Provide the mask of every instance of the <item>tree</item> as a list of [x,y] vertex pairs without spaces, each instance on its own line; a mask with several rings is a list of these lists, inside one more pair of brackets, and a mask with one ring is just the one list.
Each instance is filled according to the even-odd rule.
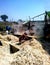
[[17,20],[20,22],[23,22],[23,20],[21,19]]
[[4,21],[7,21],[5,20],[9,18],[8,17],[7,15],[1,15],[1,19]]
[[16,22],[21,23],[25,22],[21,19],[20,19]]

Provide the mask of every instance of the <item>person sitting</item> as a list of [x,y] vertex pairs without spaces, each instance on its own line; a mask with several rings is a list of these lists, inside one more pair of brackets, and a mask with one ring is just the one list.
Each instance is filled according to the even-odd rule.
[[19,41],[20,42],[24,42],[25,40],[29,40],[28,39],[27,33],[24,33],[24,34],[20,36]]
[[27,33],[25,33],[19,37],[19,43],[16,45],[21,45],[21,43],[25,42],[27,40],[33,39],[29,37],[28,38]]
[[21,45],[21,42],[22,44],[25,40],[29,40],[28,39],[27,33],[25,33],[19,37],[19,43],[17,43],[17,45]]

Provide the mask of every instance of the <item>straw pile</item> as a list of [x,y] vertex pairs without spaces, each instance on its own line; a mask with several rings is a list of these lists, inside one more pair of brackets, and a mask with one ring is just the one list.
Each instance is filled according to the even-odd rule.
[[7,41],[11,41],[15,43],[16,41],[17,43],[19,39],[18,38],[18,37],[11,35],[0,35],[0,39]]
[[[35,46],[35,47],[34,46],[31,46],[27,44],[27,45],[24,45],[23,48],[21,48],[21,50],[18,52],[14,54],[13,55],[14,58],[13,59],[15,60],[11,63],[11,65],[15,65],[16,64],[16,65],[50,65],[50,56],[43,50],[42,46],[40,44],[37,43],[37,46]],[[34,42],[37,42],[35,39]],[[38,46],[39,46],[39,49]],[[34,48],[33,47],[34,47]],[[40,48],[41,47],[41,48]]]
[[[1,50],[0,55],[0,65],[50,65],[50,56],[43,48],[40,42],[33,38],[32,39],[32,40],[26,41],[22,44],[18,46],[20,46],[20,50],[17,52],[13,54],[10,54],[10,51],[8,54],[6,49],[3,53]],[[18,39],[16,36],[15,39],[13,35],[8,35],[4,36],[0,35],[0,39],[1,39],[7,42],[7,45],[9,41],[12,41],[11,44],[12,42],[15,43],[19,40]],[[8,36],[11,40],[8,40],[7,37]],[[0,48],[1,48],[1,47],[0,46]],[[7,48],[8,48],[8,47],[7,46]],[[9,50],[8,49],[8,51],[9,51]],[[5,51],[6,51],[6,52],[5,53]]]

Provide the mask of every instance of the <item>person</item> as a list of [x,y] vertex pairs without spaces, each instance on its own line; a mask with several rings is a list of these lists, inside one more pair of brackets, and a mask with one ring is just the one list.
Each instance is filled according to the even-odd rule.
[[26,31],[24,34],[19,37],[19,43],[16,45],[20,45],[27,40],[31,39],[33,39],[28,37]]
[[24,33],[24,34],[20,36],[19,41],[20,42],[24,42],[25,40],[29,40],[28,39],[27,33]]
[[10,26],[6,26],[6,34],[9,34],[11,30],[11,27]]

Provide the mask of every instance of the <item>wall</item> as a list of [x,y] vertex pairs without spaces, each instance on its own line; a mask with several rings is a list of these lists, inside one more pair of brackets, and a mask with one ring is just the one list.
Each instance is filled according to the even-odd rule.
[[44,22],[35,22],[35,26],[33,28],[34,31],[32,31],[36,34],[33,35],[39,36],[43,36],[43,34]]

